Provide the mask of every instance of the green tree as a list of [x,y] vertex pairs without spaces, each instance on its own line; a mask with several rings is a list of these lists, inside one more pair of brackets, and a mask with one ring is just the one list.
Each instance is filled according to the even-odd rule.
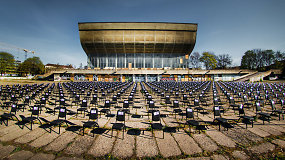
[[205,52],[204,52],[200,58],[200,60],[203,64],[204,62],[204,66],[207,68],[205,69],[214,69],[216,68],[217,60],[215,59],[215,55],[213,53]]
[[0,68],[1,76],[4,72],[5,73],[8,71],[14,70],[15,66],[15,60],[13,55],[9,53],[5,52],[0,52]]
[[34,57],[26,59],[23,63],[20,64],[18,68],[18,72],[22,73],[23,74],[29,74],[27,73],[34,75],[39,74],[43,74],[45,70],[45,68],[42,62],[39,57]]
[[253,50],[249,50],[247,51],[246,51],[242,57],[241,64],[241,68],[244,69],[256,69],[257,67],[257,60],[256,56],[257,58],[256,52],[255,54]]
[[228,67],[232,64],[232,59],[230,55],[228,54],[222,54],[217,56],[216,55],[217,64],[217,68],[222,69],[224,69]]

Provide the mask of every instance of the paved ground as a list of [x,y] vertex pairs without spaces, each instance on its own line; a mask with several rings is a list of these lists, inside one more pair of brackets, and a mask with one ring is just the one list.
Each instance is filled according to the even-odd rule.
[[[4,124],[0,125],[0,159],[43,159],[110,159],[114,158],[123,159],[149,158],[160,159],[166,158],[181,159],[240,159],[285,158],[283,150],[285,149],[285,120],[278,121],[278,117],[274,117],[270,123],[266,122],[264,126],[261,120],[257,119],[254,123],[254,127],[248,126],[247,130],[243,123],[238,123],[231,129],[227,130],[222,127],[220,131],[218,126],[213,125],[209,125],[207,130],[200,133],[194,128],[184,127],[185,117],[170,115],[162,119],[162,124],[167,127],[176,127],[180,129],[166,128],[164,133],[160,130],[150,131],[150,125],[151,121],[145,112],[146,108],[145,100],[142,99],[135,105],[144,107],[141,109],[131,109],[131,114],[141,114],[146,115],[140,118],[126,117],[126,122],[127,130],[124,132],[114,130],[112,137],[111,131],[111,126],[116,122],[115,117],[107,117],[103,115],[98,120],[100,128],[93,131],[90,129],[85,129],[85,134],[83,137],[81,128],[75,126],[82,126],[82,121],[87,121],[89,117],[81,115],[68,115],[66,119],[77,125],[69,125],[61,128],[61,133],[58,133],[58,127],[53,128],[50,134],[49,129],[45,129],[38,123],[33,125],[33,131],[26,127],[22,128],[14,121],[10,120],[8,127]],[[196,120],[213,121],[213,113],[210,111],[213,106],[209,106],[209,114],[198,114],[195,118]],[[163,107],[164,104],[160,104],[159,97],[155,97],[156,104],[161,107],[161,113],[171,113],[172,109]],[[56,119],[58,115],[42,112],[40,116],[48,120]],[[228,109],[223,116],[238,119],[237,114]],[[26,110],[25,112],[18,111],[17,116],[22,115],[28,116],[30,112]],[[10,111],[0,107],[0,114]],[[246,110],[247,114],[255,114],[253,109]],[[141,93],[137,93],[136,97],[142,97]],[[76,111],[77,107],[75,106],[70,109]],[[111,113],[116,114],[115,107]],[[52,99],[48,105],[52,107]],[[227,109],[228,102],[223,106]],[[94,138],[92,132],[96,132]]]

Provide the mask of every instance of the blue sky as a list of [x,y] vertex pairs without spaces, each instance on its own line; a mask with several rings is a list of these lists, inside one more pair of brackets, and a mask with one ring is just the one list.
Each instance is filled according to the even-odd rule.
[[[278,50],[285,52],[285,0],[2,0],[0,3],[0,42],[35,51],[44,63],[72,64],[78,67],[80,63],[86,64],[87,57],[80,44],[78,28],[78,22],[153,22],[165,22],[198,23],[197,40],[193,52],[199,52],[210,51],[216,54],[230,54],[233,59],[234,65],[239,65],[242,55],[248,50],[257,48]],[[24,52],[10,49],[10,52],[20,59],[24,59]]]

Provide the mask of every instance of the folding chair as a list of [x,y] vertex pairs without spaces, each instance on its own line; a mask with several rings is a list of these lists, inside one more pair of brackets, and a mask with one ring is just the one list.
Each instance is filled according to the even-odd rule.
[[259,102],[257,102],[255,103],[256,109],[256,114],[257,116],[258,114],[263,121],[263,125],[264,123],[264,121],[268,121],[270,124],[271,116],[269,113],[263,112],[262,111],[261,107]]
[[99,128],[98,119],[98,109],[96,108],[91,108],[91,109],[88,116],[89,116],[89,117],[88,121],[84,122],[83,123],[83,135],[84,137],[84,132],[85,128],[93,128],[93,138],[94,136],[94,129],[95,127]]
[[[62,124],[65,123],[67,124],[66,118],[67,112],[66,107],[60,107],[58,115],[58,118],[57,119],[50,122],[50,125],[53,126],[58,126],[59,128],[59,135],[60,133],[60,129]],[[51,133],[51,129],[50,127],[50,131]]]
[[284,112],[285,111],[276,109],[275,102],[274,100],[271,100],[271,110],[272,114],[278,114],[279,120],[280,122],[280,117],[281,113],[284,121]]
[[[8,125],[8,120],[12,120],[14,116],[17,120],[18,121],[19,121],[17,117],[16,118],[17,106],[16,104],[12,104],[11,107],[10,113],[5,113],[1,115],[1,124],[2,126],[2,121],[7,127]],[[6,124],[5,122],[6,120]]]
[[33,106],[31,115],[30,117],[26,117],[22,115],[19,116],[22,118],[21,124],[22,122],[23,127],[26,123],[30,123],[30,130],[32,130],[32,125],[33,125],[35,120],[38,120],[41,124],[40,118],[39,120],[40,107],[38,106]]
[[[124,137],[125,127],[126,129],[125,124],[125,112],[121,110],[118,110],[117,113],[116,117],[116,121],[113,125],[112,127],[112,131],[111,133],[113,138],[113,131],[114,129],[119,130],[123,130],[123,140],[124,138]],[[124,122],[122,123],[117,123],[117,121]]]
[[[161,119],[159,110],[154,110],[152,113],[152,119],[151,124],[152,134],[154,129],[161,130],[163,131],[163,139],[164,137],[164,133],[163,126],[161,122]],[[160,122],[158,123],[152,123],[154,122]]]
[[251,124],[253,128],[253,125],[254,117],[250,116],[246,116],[245,113],[244,109],[243,104],[240,104],[238,111],[239,111],[239,118],[238,122],[241,118],[242,122],[242,123],[246,124],[246,128],[247,130],[247,125],[250,124]]

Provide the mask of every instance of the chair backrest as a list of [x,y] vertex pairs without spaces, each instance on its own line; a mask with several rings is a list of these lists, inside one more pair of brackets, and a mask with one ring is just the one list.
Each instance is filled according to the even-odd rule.
[[63,99],[60,99],[60,105],[64,106],[65,104],[65,99],[61,98]]
[[154,108],[155,107],[154,102],[155,101],[149,101],[149,108]]
[[115,94],[112,98],[112,101],[117,101],[117,96]]
[[186,101],[187,99],[187,95],[185,93],[183,96],[183,100]]
[[238,106],[239,115],[243,115],[241,114],[245,115],[243,104],[240,104],[239,108]]
[[272,110],[276,110],[275,101],[273,100],[271,100],[271,106]]
[[66,120],[66,113],[67,115],[66,107],[60,107],[59,110],[58,118],[65,118]]
[[46,99],[47,98],[43,97],[41,99],[41,104],[46,104]]
[[123,108],[129,108],[129,101],[125,100],[123,104]]
[[110,101],[109,100],[105,100],[105,104],[104,107],[110,107]]
[[94,94],[93,97],[92,101],[93,99],[93,101],[97,101],[98,96],[96,95],[98,94]]
[[40,110],[39,106],[33,106],[32,111],[31,117],[32,115],[36,115],[39,116],[39,108]]
[[168,95],[166,95],[165,98],[166,101],[170,101],[170,96]]
[[96,120],[94,119],[98,119],[98,109],[96,108],[91,108],[89,115],[89,119]]
[[88,100],[84,99],[82,101],[81,107],[87,107],[87,101]]
[[153,111],[152,114],[152,121],[160,121],[160,113],[157,109],[156,111]]
[[229,101],[230,104],[235,104],[235,102],[232,96],[231,98],[230,96]]
[[214,104],[215,106],[219,104],[218,101],[218,99],[216,97],[214,100]]
[[261,109],[260,102],[256,102],[255,104],[256,108],[256,112],[261,111],[263,111]]
[[178,100],[174,100],[173,103],[173,107],[175,108],[179,108],[179,101]]
[[199,106],[199,100],[198,99],[194,99],[194,106]]
[[80,99],[80,95],[76,95],[75,98],[75,100],[79,101]]
[[15,95],[11,95],[11,101],[16,101],[16,96]]
[[244,102],[247,102],[247,96],[245,94],[243,97]]
[[118,110],[117,113],[116,120],[119,121],[125,121],[125,112],[121,110]]
[[131,94],[128,98],[128,101],[133,101],[133,96]]
[[16,114],[17,110],[17,105],[16,104],[12,104],[11,107],[10,113],[12,113],[12,112]]
[[221,107],[217,106],[212,107],[214,108],[214,118],[216,116],[220,116],[220,108]]
[[186,118],[194,118],[194,116],[193,109],[191,107],[187,107],[189,108],[186,108]]
[[151,101],[152,100],[152,96],[150,95],[148,95],[147,98],[148,101]]
[[25,104],[29,104],[30,102],[30,97],[28,96],[26,96],[24,102]]

